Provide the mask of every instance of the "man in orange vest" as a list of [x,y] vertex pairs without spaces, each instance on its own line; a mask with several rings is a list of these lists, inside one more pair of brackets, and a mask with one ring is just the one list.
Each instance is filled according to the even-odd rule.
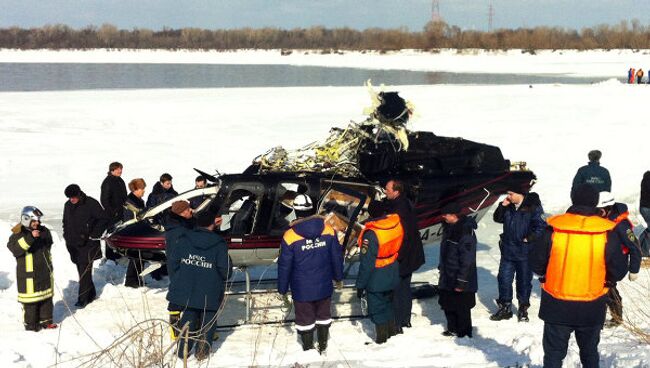
[[356,285],[358,298],[362,298],[366,294],[369,315],[376,328],[376,344],[383,344],[388,338],[396,333],[395,317],[392,303],[393,295],[393,290],[399,282],[399,265],[397,258],[404,236],[404,232],[398,214],[386,214],[386,208],[382,202],[372,201],[367,208],[370,217],[358,239],[360,250],[360,265]]
[[548,226],[544,234],[531,253],[531,263],[534,273],[540,275],[541,289],[541,300],[539,316],[545,323],[543,336],[544,368],[560,368],[567,352],[570,335],[574,331],[580,352],[580,359],[583,367],[599,367],[598,345],[600,338],[600,332],[605,321],[608,284],[622,280],[627,272],[627,265],[615,254],[620,253],[620,244],[608,244],[608,232],[615,227],[615,223],[600,217],[596,206],[598,202],[598,192],[590,184],[579,184],[572,199],[573,204],[565,214],[554,216],[547,220]]

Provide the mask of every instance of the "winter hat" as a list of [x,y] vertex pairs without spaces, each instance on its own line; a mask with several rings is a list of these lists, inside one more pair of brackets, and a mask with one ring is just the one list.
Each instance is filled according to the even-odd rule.
[[171,210],[174,214],[179,215],[185,211],[190,208],[189,202],[183,200],[179,200],[172,203]]
[[386,214],[386,207],[384,203],[384,202],[372,200],[368,206],[368,213],[371,218],[375,218],[380,217]]
[[574,205],[578,205],[590,207],[597,207],[599,200],[599,194],[595,188],[591,185],[586,183],[576,186],[572,198],[572,202]]
[[599,194],[599,198],[597,206],[599,208],[603,208],[614,205],[615,203],[615,199],[612,193],[605,191],[601,191]]
[[65,188],[64,193],[67,198],[79,197],[81,193],[81,191],[80,187],[76,184],[70,184]]
[[508,183],[506,187],[506,190],[514,193],[522,194],[524,195],[528,193],[530,188],[528,187],[522,187],[522,185],[517,183]]
[[[207,210],[209,211],[203,211],[199,213],[196,217],[196,222],[197,226],[202,227],[208,227],[213,224],[215,223],[216,214],[214,212]],[[185,202],[183,201],[178,201],[174,203]]]
[[441,214],[443,215],[450,214],[459,215],[461,211],[461,207],[459,203],[455,202],[450,202],[445,205],[441,210]]

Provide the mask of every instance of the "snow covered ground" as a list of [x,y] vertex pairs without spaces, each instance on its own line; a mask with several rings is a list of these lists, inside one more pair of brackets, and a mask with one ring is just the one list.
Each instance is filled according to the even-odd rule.
[[[363,120],[362,109],[370,104],[365,88],[361,87],[135,90],[0,93],[0,189],[0,242],[4,245],[23,205],[36,205],[46,213],[45,222],[54,232],[55,320],[62,328],[37,334],[23,331],[21,306],[16,302],[15,261],[5,246],[0,248],[0,350],[0,366],[45,367],[102,349],[147,315],[166,319],[166,281],[150,283],[150,287],[135,290],[122,287],[125,266],[107,263],[94,268],[99,299],[83,310],[67,309],[76,302],[77,276],[59,233],[66,184],[77,182],[86,193],[96,198],[109,162],[117,160],[124,164],[124,180],[143,176],[150,188],[162,172],[171,172],[176,189],[184,190],[193,186],[193,167],[230,173],[243,170],[255,156],[278,144],[292,149],[325,136],[331,126],[343,126],[350,120]],[[587,162],[586,153],[593,148],[603,150],[602,164],[610,169],[616,199],[628,203],[636,223],[640,178],[649,167],[650,148],[644,110],[650,95],[650,87],[608,82],[591,85],[453,86],[400,86],[400,94],[414,103],[419,116],[410,128],[497,145],[512,161],[526,161],[539,178],[535,190],[539,192],[547,213],[561,213],[569,204],[568,191],[576,169]],[[296,363],[313,366],[466,367],[541,365],[543,353],[541,345],[542,323],[535,317],[527,325],[512,320],[497,323],[488,320],[495,296],[499,253],[497,243],[499,228],[487,216],[478,228],[479,303],[473,311],[475,339],[450,339],[442,336],[444,318],[435,299],[415,301],[413,327],[380,347],[369,343],[370,321],[341,321],[333,324],[328,356],[301,352],[294,332],[286,326],[244,327],[222,333],[209,366],[290,366]],[[631,65],[640,66],[645,52],[559,52],[533,56],[515,52],[494,54],[458,55],[451,51],[434,56],[412,52],[384,55],[304,55],[297,53],[281,58],[279,52],[249,51],[237,53],[24,52],[0,51],[0,62],[53,61],[115,62],[129,60],[167,62],[255,62],[429,70],[519,73],[557,73],[619,77]],[[604,330],[601,339],[602,367],[650,366],[650,351],[627,330],[621,327]],[[620,287],[631,322],[650,332],[647,304],[650,276],[645,268],[636,284],[624,280]],[[416,281],[436,281],[437,246],[428,246],[426,267],[414,277]],[[579,366],[578,348],[572,341],[565,367]],[[540,302],[534,297],[530,315],[535,316]],[[264,277],[275,276],[272,268]]]

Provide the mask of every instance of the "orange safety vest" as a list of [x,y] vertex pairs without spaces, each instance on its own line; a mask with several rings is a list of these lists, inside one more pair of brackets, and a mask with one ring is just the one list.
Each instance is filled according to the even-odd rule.
[[550,217],[547,222],[554,230],[552,240],[551,252],[545,277],[546,281],[542,286],[545,291],[557,299],[569,301],[592,301],[607,293],[609,289],[605,286],[606,276],[605,249],[607,242],[607,232],[613,229],[616,223],[596,216],[585,216],[567,213],[566,214]]
[[398,256],[398,253],[403,241],[404,233],[398,214],[390,214],[385,217],[376,221],[367,222],[358,239],[358,247],[362,247],[364,233],[369,230],[373,230],[377,237],[379,244],[378,254],[375,263],[375,268],[382,268],[394,263]]

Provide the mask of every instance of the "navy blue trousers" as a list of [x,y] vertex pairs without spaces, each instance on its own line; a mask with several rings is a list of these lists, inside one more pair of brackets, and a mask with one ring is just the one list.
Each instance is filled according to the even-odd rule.
[[[190,354],[195,342],[206,344],[210,349],[217,326],[216,316],[217,311],[213,310],[204,310],[191,308],[187,308],[183,310],[181,319],[178,327],[182,330],[185,325],[189,323],[189,331],[187,345],[188,357]],[[183,358],[184,354],[186,335],[184,333],[179,336],[179,341],[177,354],[179,358]]]
[[516,294],[519,305],[529,305],[530,294],[531,296],[533,274],[528,262],[528,260],[518,261],[512,261],[501,259],[497,279],[498,279],[499,299],[502,302],[512,302],[513,296],[513,289],[512,284],[516,276]]
[[595,368],[599,367],[599,358],[598,347],[602,325],[590,326],[574,326],[545,323],[544,328],[543,340],[544,358],[544,368],[561,368],[563,360],[567,353],[569,339],[572,332],[574,332],[579,349],[581,362],[584,368]]
[[394,290],[393,299],[393,306],[395,317],[396,326],[401,327],[410,324],[411,320],[412,301],[411,286],[410,287],[412,274],[405,277],[400,277],[400,281]]

